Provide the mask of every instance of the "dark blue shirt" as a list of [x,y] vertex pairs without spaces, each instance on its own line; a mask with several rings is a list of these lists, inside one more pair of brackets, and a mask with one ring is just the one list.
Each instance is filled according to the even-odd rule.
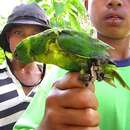
[[121,67],[130,66],[130,56],[129,58],[118,61],[114,61],[118,67]]

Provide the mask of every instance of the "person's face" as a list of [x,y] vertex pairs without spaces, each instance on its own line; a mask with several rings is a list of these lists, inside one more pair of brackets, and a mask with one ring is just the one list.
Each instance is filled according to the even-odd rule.
[[100,35],[114,39],[120,39],[125,37],[128,36],[128,35],[130,31],[130,0],[85,0],[85,5],[88,11],[89,16],[92,23],[96,29],[98,34],[99,35]]
[[39,33],[43,30],[42,27],[35,25],[17,25],[17,26],[11,29],[7,34],[7,38],[10,46],[10,50],[13,52],[14,52],[18,43],[22,40],[29,36]]

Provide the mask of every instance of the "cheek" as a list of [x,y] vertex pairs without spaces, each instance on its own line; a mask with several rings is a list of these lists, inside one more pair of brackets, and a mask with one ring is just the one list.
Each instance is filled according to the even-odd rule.
[[104,1],[106,0],[100,0],[100,2],[97,0],[89,0],[88,3],[88,14],[92,23],[94,26],[98,24],[100,24],[100,19],[101,21],[102,14],[106,8],[104,5],[105,5]]
[[13,53],[15,51],[17,44],[22,40],[15,38],[13,38],[13,37],[9,39],[9,43],[10,49]]
[[94,6],[90,6],[90,8],[88,8],[88,12],[90,20],[93,25],[97,24],[100,19],[100,12],[96,9],[98,8]]
[[95,15],[95,13],[91,12],[90,19],[91,22],[93,26],[97,29],[100,27],[101,29],[102,25],[102,22],[99,20],[101,19],[100,16]]

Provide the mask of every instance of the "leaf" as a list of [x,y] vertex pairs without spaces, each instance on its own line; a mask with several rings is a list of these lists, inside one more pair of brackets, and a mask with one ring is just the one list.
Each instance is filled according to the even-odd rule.
[[81,27],[81,26],[74,14],[71,13],[69,17],[70,17],[72,29],[73,28],[77,30],[82,30]]
[[57,1],[53,0],[53,6],[55,11],[55,15],[56,17],[60,15],[64,12],[64,3],[60,1]]

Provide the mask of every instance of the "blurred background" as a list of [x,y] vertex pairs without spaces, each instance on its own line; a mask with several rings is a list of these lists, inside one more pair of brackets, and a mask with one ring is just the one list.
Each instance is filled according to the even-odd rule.
[[[29,3],[36,2],[40,7],[44,9],[47,15],[49,20],[50,20],[51,26],[51,27],[56,28],[71,28],[75,30],[84,31],[91,35],[93,34],[93,30],[89,21],[88,16],[86,10],[84,6],[83,0],[0,0],[0,29],[1,31],[6,22],[8,16],[11,12],[13,8],[21,3]],[[2,63],[4,59],[4,55],[3,54],[2,49],[0,49],[0,63]]]

